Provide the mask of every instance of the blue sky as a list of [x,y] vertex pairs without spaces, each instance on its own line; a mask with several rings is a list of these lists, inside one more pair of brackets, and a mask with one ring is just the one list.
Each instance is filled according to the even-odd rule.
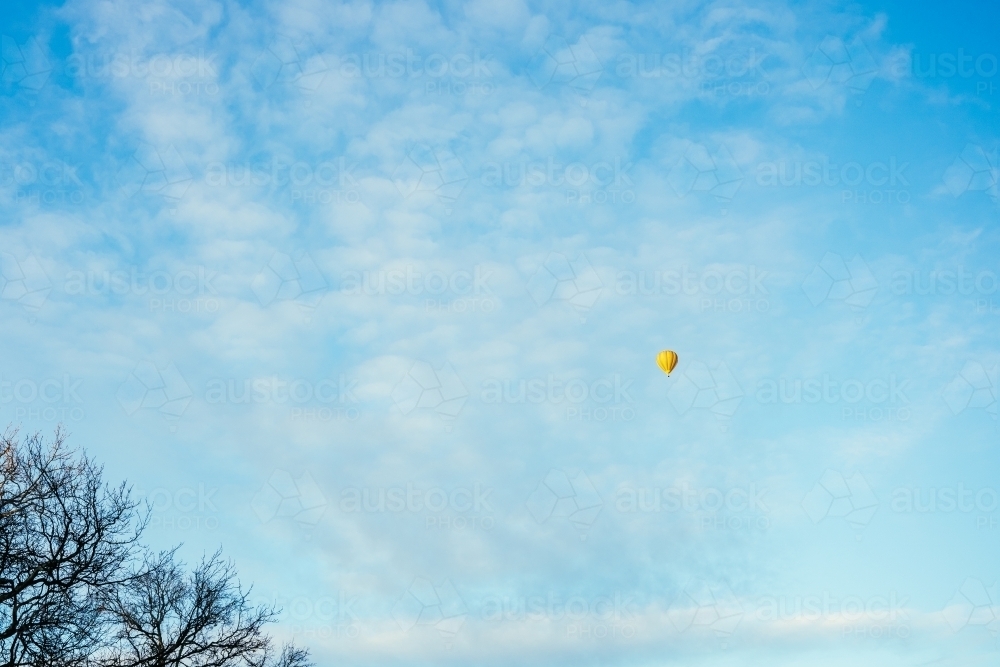
[[[0,144],[0,343],[0,420],[29,432],[65,425],[72,437],[152,504],[151,545],[183,544],[189,560],[222,545],[258,598],[285,607],[275,634],[309,647],[319,665],[563,664],[988,665],[1000,654],[997,324],[1000,320],[996,8],[929,8],[900,3],[636,3],[560,5],[531,3],[93,2],[4,6]],[[669,378],[653,362],[659,349],[676,349],[681,362]]]

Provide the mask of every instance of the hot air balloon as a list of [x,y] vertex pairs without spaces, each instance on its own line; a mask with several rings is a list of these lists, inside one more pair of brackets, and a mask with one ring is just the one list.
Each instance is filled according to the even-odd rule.
[[661,370],[669,376],[678,363],[678,356],[673,350],[663,350],[657,354],[656,359],[657,364]]

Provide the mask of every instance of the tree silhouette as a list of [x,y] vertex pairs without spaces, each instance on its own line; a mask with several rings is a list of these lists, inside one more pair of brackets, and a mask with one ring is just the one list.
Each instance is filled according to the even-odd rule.
[[277,617],[277,609],[251,605],[231,563],[223,560],[219,551],[203,560],[189,572],[173,550],[152,554],[138,543],[149,512],[142,512],[125,484],[113,488],[103,482],[103,470],[83,454],[66,448],[64,434],[58,430],[48,446],[38,434],[19,440],[17,431],[9,430],[0,437],[0,667],[309,667],[308,653],[289,644],[278,650],[263,628]]
[[31,665],[71,666],[84,664],[101,641],[105,619],[100,603],[101,592],[119,585],[127,564],[135,555],[143,521],[125,486],[110,488],[102,482],[102,469],[85,457],[65,449],[63,432],[57,430],[52,445],[46,446],[37,434],[18,444],[16,431],[7,431],[0,440],[0,598],[0,667]]
[[124,586],[115,588],[106,605],[115,620],[114,645],[99,663],[108,667],[164,667],[178,665],[189,667],[225,667],[240,665],[255,667],[302,667],[308,663],[305,652],[287,646],[276,656],[270,638],[263,633],[263,626],[274,619],[276,609],[249,604],[249,591],[244,591],[236,580],[233,565],[222,560],[219,552],[203,560],[190,573],[175,558],[175,550],[147,556],[140,569]]

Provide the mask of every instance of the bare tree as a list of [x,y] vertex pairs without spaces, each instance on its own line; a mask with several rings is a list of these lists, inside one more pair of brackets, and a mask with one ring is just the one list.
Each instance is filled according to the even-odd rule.
[[148,556],[140,569],[125,585],[112,590],[106,606],[116,621],[113,645],[98,662],[104,667],[234,667],[240,665],[251,667],[305,667],[310,664],[307,652],[288,645],[276,652],[270,637],[263,633],[264,626],[275,619],[276,610],[270,607],[255,606],[249,602],[250,591],[241,589],[231,563],[221,560],[219,552],[201,561],[190,573],[175,559],[175,550]]
[[38,434],[19,442],[17,431],[9,431],[0,436],[0,667],[82,666],[100,643],[107,618],[101,607],[102,592],[121,584],[120,575],[133,557],[144,522],[124,485],[112,489],[102,482],[102,470],[83,455],[65,448],[63,432],[57,430],[52,442],[46,445]]
[[137,544],[149,513],[140,513],[125,484],[112,489],[103,483],[103,470],[81,453],[65,448],[63,432],[57,430],[49,445],[38,434],[20,441],[16,430],[0,435],[0,667],[309,667],[308,652],[289,645],[278,650],[263,629],[278,614],[274,608],[253,606],[238,582],[233,567],[216,553],[189,572],[175,557],[176,550],[150,555]]

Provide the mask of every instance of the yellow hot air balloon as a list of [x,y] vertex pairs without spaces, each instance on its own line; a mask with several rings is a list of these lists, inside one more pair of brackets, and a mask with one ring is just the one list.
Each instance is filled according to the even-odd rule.
[[673,350],[663,350],[657,354],[656,361],[660,369],[669,376],[678,363],[678,356]]

